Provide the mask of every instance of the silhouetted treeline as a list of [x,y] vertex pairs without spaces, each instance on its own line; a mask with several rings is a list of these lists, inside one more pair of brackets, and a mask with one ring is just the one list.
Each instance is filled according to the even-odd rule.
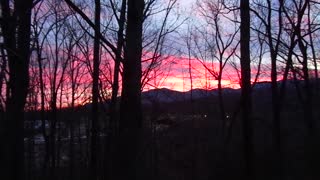
[[[36,0],[2,0],[0,4],[0,116],[0,179],[24,180],[31,179],[228,179],[242,178],[249,179],[319,179],[317,164],[320,159],[319,128],[319,74],[318,70],[320,45],[320,2],[310,0],[276,1],[242,0],[197,0],[188,5],[181,0]],[[181,65],[181,71],[187,75],[183,78],[183,88],[192,89],[187,92],[178,92],[162,88],[164,83],[173,76],[169,71],[179,71],[170,66],[187,57],[188,65]],[[195,80],[201,73],[205,74],[203,89],[193,89],[199,86]],[[228,80],[239,84],[240,90],[227,88],[224,83]],[[204,73],[192,65],[195,60],[204,66]],[[217,87],[212,91],[214,82]]]

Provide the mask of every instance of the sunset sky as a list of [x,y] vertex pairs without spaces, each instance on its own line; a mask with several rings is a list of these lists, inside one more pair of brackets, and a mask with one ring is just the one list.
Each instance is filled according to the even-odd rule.
[[[161,75],[158,76],[150,82],[151,85],[145,87],[144,90],[147,90],[157,88],[166,88],[175,90],[180,91],[189,91],[191,87],[191,83],[189,69],[189,59],[185,57],[171,57],[162,62],[161,69]],[[209,68],[218,71],[218,66],[217,62],[205,61],[198,59],[191,59],[192,87],[194,88],[209,89],[213,89],[217,88],[217,84],[218,82],[210,72],[204,67],[203,62]],[[239,82],[239,78],[236,69],[230,65],[227,65],[223,73],[222,83],[223,87],[236,88],[240,88]],[[266,64],[263,68],[264,70],[259,77],[259,81],[269,81],[268,72],[266,72],[267,68]],[[256,69],[253,64],[252,75],[252,81],[254,81],[256,73]],[[159,84],[154,85],[153,81]]]
[[[184,1],[178,1],[177,7],[179,8],[178,13],[172,13],[173,17],[179,15],[180,21],[184,21],[178,29],[179,33],[177,34],[173,33],[169,34],[169,38],[166,38],[166,42],[171,48],[178,49],[180,55],[166,55],[170,57],[163,59],[161,65],[156,75],[151,73],[150,76],[154,75],[154,77],[149,77],[153,80],[143,87],[146,90],[157,88],[166,88],[181,91],[186,91],[190,90],[191,86],[188,52],[187,51],[185,35],[190,27],[194,25],[194,28],[200,28],[204,26],[201,22],[199,18],[198,10],[195,4],[197,0],[186,0]],[[217,81],[204,66],[204,65],[214,71],[218,72],[218,63],[217,59],[212,60],[196,58],[192,52],[190,59],[192,79],[192,88],[211,89],[217,88]],[[223,87],[239,88],[239,78],[235,69],[231,66],[227,65],[224,70],[223,75],[223,82],[222,80]]]
[[[207,22],[196,4],[196,0],[177,1],[176,8],[171,13],[165,27],[168,31],[175,29],[166,36],[163,41],[163,46],[156,51],[156,44],[154,39],[158,38],[161,25],[165,19],[163,14],[146,20],[145,33],[146,38],[143,45],[149,44],[143,48],[142,67],[142,71],[145,72],[149,62],[143,62],[156,54],[160,59],[147,76],[143,76],[143,91],[159,88],[166,88],[179,91],[189,91],[191,88],[196,89],[216,89],[218,82],[212,72],[216,73],[219,72],[219,62],[217,58],[217,49],[207,47],[214,46],[216,42],[214,38],[215,28],[212,22]],[[78,58],[74,61],[73,67],[79,71],[77,77],[72,81],[77,81],[79,86],[75,94],[79,105],[90,101],[92,77],[90,67],[92,64],[93,54],[92,49],[93,45],[88,35],[85,33],[79,42],[79,47],[74,47],[71,53],[73,57]],[[229,47],[225,50],[222,58],[224,62],[227,56],[236,53],[236,55],[229,59],[223,70],[222,81],[223,88],[240,88],[239,81],[240,66],[239,55],[239,46],[235,44],[239,42],[238,22],[235,26],[233,21],[225,17],[220,17],[220,22],[219,26],[222,33],[224,44],[233,34],[237,34]],[[102,49],[100,69],[101,88],[102,94],[109,96],[111,91],[114,61],[103,47]],[[48,57],[43,66],[45,67],[44,76],[48,96],[47,99],[50,99],[50,89],[53,83],[55,56],[54,52],[55,46],[54,41],[48,41],[44,41],[43,56]],[[72,82],[70,74],[72,68],[68,66],[64,76],[61,75],[63,64],[62,60],[56,73],[58,81],[61,77],[64,83],[62,88],[64,93],[62,96],[66,103],[70,103],[71,86]],[[83,22],[81,27],[78,22],[70,18],[70,25],[80,34],[74,34],[75,37],[64,37],[61,32],[57,42],[70,41],[74,38],[82,36],[82,28],[87,24]],[[269,73],[270,67],[267,52],[261,65],[261,69],[258,81],[270,81]],[[255,82],[258,61],[256,53],[259,48],[253,43],[252,52],[252,82]],[[54,25],[56,20],[53,16],[48,19],[39,19],[46,25]],[[55,32],[50,29],[43,29],[45,35],[46,30],[50,33],[45,37],[49,40],[54,40],[55,36]],[[62,43],[58,48],[61,53],[61,57],[67,56],[66,51]],[[37,66],[33,66],[30,73],[33,74],[36,82],[37,74],[31,71],[37,72]],[[164,9],[163,2],[172,2],[174,1],[161,0],[160,6],[155,7]],[[45,13],[55,6],[51,5],[42,9]],[[87,15],[91,15],[93,11],[89,5]],[[113,31],[109,34],[105,34],[107,38],[114,36]],[[107,14],[102,14],[102,20],[109,20],[105,18]],[[190,39],[190,47],[188,50],[187,43],[189,37]],[[112,43],[115,43],[116,38],[110,38]],[[196,43],[201,46],[196,49]],[[192,52],[188,52],[190,48]],[[119,95],[121,91],[120,86]]]

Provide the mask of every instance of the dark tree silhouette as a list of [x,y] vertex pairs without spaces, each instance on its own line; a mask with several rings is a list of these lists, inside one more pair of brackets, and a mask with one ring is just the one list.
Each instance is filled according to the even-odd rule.
[[244,148],[245,168],[245,173],[248,180],[254,179],[254,168],[253,163],[254,159],[253,150],[253,126],[251,114],[252,113],[251,90],[251,79],[250,56],[250,17],[249,0],[241,0],[240,5],[240,14],[241,18],[240,31],[240,51],[241,55],[240,59],[241,69],[241,94],[242,114],[243,128]]
[[[308,33],[308,25],[307,27],[304,25],[305,21],[304,19],[308,19],[308,17],[304,17],[308,14],[308,9],[309,5],[313,1],[308,0],[300,2],[293,1],[292,4],[294,8],[294,19],[291,15],[288,9],[284,9],[284,13],[292,29],[293,34],[296,36],[297,49],[294,50],[294,54],[301,66],[301,74],[299,68],[295,68],[294,66],[290,66],[293,72],[297,87],[297,92],[301,102],[303,106],[304,119],[306,126],[308,129],[308,135],[306,139],[307,145],[306,151],[307,151],[308,172],[310,177],[314,177],[318,174],[317,167],[317,163],[319,159],[319,156],[317,152],[319,149],[319,145],[316,139],[316,122],[313,116],[314,112],[313,101],[313,93],[309,65],[310,61],[309,54],[310,50],[309,49],[312,42],[308,42],[307,38],[310,31]],[[303,91],[300,92],[297,79],[297,73],[303,80]],[[315,69],[317,68],[315,65]]]
[[[279,48],[281,41],[281,36],[283,29],[282,8],[283,4],[279,3],[278,7],[274,7],[275,5],[271,3],[271,0],[267,0],[266,12],[267,16],[265,17],[261,16],[259,12],[258,12],[253,8],[251,9],[254,14],[260,19],[262,23],[265,27],[265,32],[270,52],[271,66],[271,86],[272,102],[273,124],[273,139],[275,155],[275,160],[273,165],[275,172],[280,178],[282,175],[281,167],[282,161],[281,135],[280,106],[279,92],[278,83],[277,60],[279,53]],[[277,24],[271,21],[274,13],[272,9],[277,9],[276,14],[278,18]],[[276,35],[273,34],[273,29],[277,29]],[[257,5],[260,7],[265,6],[262,4]]]
[[127,8],[128,6],[126,37],[126,41],[124,53],[123,72],[122,89],[120,107],[119,135],[118,144],[118,158],[116,164],[116,175],[118,179],[138,179],[137,168],[139,167],[138,158],[140,139],[142,131],[142,119],[141,96],[141,76],[142,72],[141,67],[142,43],[143,14],[144,6],[144,0],[137,0],[133,1],[128,1]]
[[[317,119],[320,115],[316,110],[320,105],[318,72],[320,33],[319,14],[320,2],[312,0],[299,1],[271,0],[228,0],[194,0],[187,16],[177,0],[0,0],[0,179],[18,180],[37,179],[120,179],[205,179],[216,177],[224,179],[232,179],[242,176],[246,179],[282,179],[290,176],[299,179],[317,179],[320,146],[317,140],[319,136]],[[185,82],[190,81],[191,92],[180,92],[159,88],[173,85],[175,89],[180,84],[183,80],[181,89],[185,87]],[[229,76],[230,87],[239,82],[241,89],[224,89]],[[178,61],[183,55],[188,57],[188,65],[185,60]],[[216,89],[209,89],[214,82],[218,82]],[[165,82],[165,78],[179,74]],[[178,37],[185,37],[186,44],[182,44],[183,40]],[[206,86],[206,90],[193,88]],[[185,99],[190,94],[190,103]],[[234,66],[235,71],[231,70],[229,65]],[[188,18],[190,23],[183,24]],[[191,25],[187,32],[186,25]],[[185,78],[186,69],[189,76]]]
[[0,152],[2,168],[0,167],[1,171],[0,173],[1,179],[22,180],[25,178],[24,167],[24,142],[23,138],[24,126],[24,107],[25,105],[29,82],[29,67],[31,23],[31,12],[33,5],[33,0],[16,1],[2,0],[1,3],[1,28],[3,35],[4,43],[4,47],[7,53],[9,69],[9,81],[8,85],[9,95],[7,98],[5,119],[2,123],[1,136],[4,147],[0,149],[4,152]]
[[91,175],[90,179],[92,179],[96,180],[97,178],[97,155],[98,143],[97,145],[98,138],[98,134],[97,125],[99,117],[98,107],[99,89],[99,70],[100,52],[99,54],[100,48],[100,40],[99,36],[100,30],[100,15],[101,9],[100,0],[95,0],[95,14],[94,18],[95,24],[94,32],[95,30],[94,41],[94,45],[93,49],[94,53],[93,62],[93,73],[92,78],[93,76],[92,91],[92,112],[91,133],[91,168]]

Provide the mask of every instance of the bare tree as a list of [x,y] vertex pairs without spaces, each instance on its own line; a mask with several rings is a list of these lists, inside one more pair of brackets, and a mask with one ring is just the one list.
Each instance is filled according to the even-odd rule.
[[[76,107],[83,104],[86,100],[85,93],[89,88],[90,83],[88,83],[89,79],[87,78],[89,73],[85,65],[86,64],[81,61],[85,61],[78,58],[81,57],[81,52],[78,47],[81,41],[85,34],[85,32],[81,32],[81,28],[74,25],[72,20],[68,26],[70,33],[70,39],[66,48],[66,52],[69,59],[69,63],[67,73],[69,81],[68,81],[67,85],[71,86],[67,92],[70,95],[65,97],[68,99],[71,97],[69,106],[71,109],[71,115],[68,120],[69,132],[70,133],[69,156],[70,160],[69,161],[70,166],[69,177],[72,180],[75,176],[75,169],[76,163],[75,148],[76,136],[75,132],[76,128],[76,118],[79,117],[76,112]],[[82,124],[78,124],[79,128]]]
[[1,2],[1,30],[3,34],[4,46],[7,56],[9,69],[8,94],[9,95],[6,100],[6,115],[5,120],[1,122],[4,129],[1,129],[1,134],[2,142],[6,144],[0,153],[3,161],[1,163],[1,176],[5,179],[21,180],[25,179],[24,162],[24,142],[23,138],[24,120],[24,108],[28,91],[29,77],[29,67],[31,23],[31,13],[33,5],[33,0],[21,1],[13,1],[5,0]]
[[124,53],[122,89],[121,95],[120,110],[119,135],[118,158],[116,164],[116,176],[121,179],[129,179],[131,178],[138,179],[137,168],[139,165],[139,145],[141,140],[142,130],[142,118],[141,95],[141,76],[142,72],[141,67],[142,43],[143,13],[145,4],[143,0],[138,0],[134,1],[128,1],[127,7],[128,7],[126,38],[126,44]]
[[[142,71],[142,89],[147,86],[156,87],[158,82],[152,84],[152,80],[157,81],[157,79],[161,73],[161,68],[164,63],[169,61],[171,55],[175,56],[178,50],[172,50],[176,48],[173,43],[174,34],[180,27],[185,21],[186,19],[180,17],[180,15],[175,12],[178,2],[177,0],[161,1],[156,0],[146,1],[146,7],[144,11],[144,23],[143,38]],[[157,77],[156,73],[160,73]]]
[[[265,32],[260,32],[266,36],[269,48],[270,53],[271,65],[271,84],[272,100],[273,122],[274,127],[273,128],[274,143],[275,157],[276,157],[275,161],[275,174],[278,174],[280,179],[282,171],[281,172],[282,152],[281,143],[280,108],[278,82],[277,61],[279,52],[279,48],[281,41],[281,35],[283,30],[282,9],[282,3],[278,3],[278,7],[273,7],[276,5],[269,0],[265,4],[258,4],[258,8],[264,12],[257,12],[254,8],[250,8],[254,13],[260,20],[265,27]],[[273,20],[275,17],[277,24],[275,24]]]
[[[222,79],[223,81],[223,73],[228,62],[231,57],[235,55],[235,51],[236,51],[239,43],[236,40],[236,35],[238,34],[239,28],[234,17],[236,17],[235,11],[231,11],[227,8],[223,1],[212,2],[210,1],[204,0],[197,3],[201,13],[201,16],[205,19],[205,23],[203,29],[197,28],[199,35],[195,35],[194,41],[195,45],[195,49],[193,54],[197,57],[208,72],[217,80],[218,84],[218,96],[219,100],[220,116],[222,124],[222,135],[225,136],[226,122],[226,114],[224,105],[223,94]],[[224,26],[221,24],[229,24],[229,26]],[[233,18],[235,20],[229,20]]]
[[[319,158],[316,154],[315,150],[319,149],[319,145],[315,139],[316,137],[316,123],[314,117],[314,108],[312,107],[314,94],[312,89],[313,87],[310,76],[310,71],[309,66],[310,62],[309,53],[314,57],[313,49],[310,50],[309,42],[307,38],[311,36],[308,34],[313,32],[307,29],[311,28],[309,22],[305,22],[305,19],[310,20],[308,17],[308,7],[312,1],[307,0],[305,1],[300,1],[298,2],[294,1],[291,3],[284,3],[283,13],[284,13],[286,18],[288,27],[292,28],[290,32],[296,37],[294,38],[295,44],[293,52],[294,61],[295,59],[299,65],[294,65],[292,60],[291,63],[291,68],[296,84],[298,96],[303,106],[304,120],[308,129],[307,146],[307,151],[308,167],[310,171],[311,176],[316,176],[317,173],[316,168],[316,163]],[[298,84],[298,76],[303,80],[303,85],[301,92],[300,87]]]
[[[39,18],[41,18],[41,24],[35,24],[35,30],[34,28],[38,56],[37,58],[39,68],[41,100],[42,118],[41,116],[42,124],[42,132],[45,140],[49,142],[46,146],[46,154],[44,161],[46,163],[50,162],[50,169],[51,177],[54,178],[55,170],[56,166],[59,166],[60,158],[58,157],[60,153],[60,142],[61,138],[60,131],[61,122],[58,116],[58,110],[62,108],[65,77],[65,74],[69,59],[67,54],[63,51],[65,47],[67,38],[66,38],[69,34],[65,25],[66,20],[69,16],[68,12],[62,6],[57,4],[58,2],[47,1],[46,3],[42,3],[40,8]],[[50,88],[49,89],[48,105],[50,109],[49,118],[50,118],[49,129],[47,133],[44,114],[45,96],[46,87]],[[47,11],[42,11],[42,8],[48,8]],[[58,137],[58,146],[55,144]],[[56,130],[58,125],[58,131]],[[44,171],[46,169],[44,165]]]
[[97,125],[99,118],[98,106],[99,92],[99,76],[100,52],[100,40],[99,36],[100,30],[100,17],[101,9],[100,0],[95,0],[95,26],[94,30],[95,32],[94,39],[94,43],[93,52],[94,50],[93,59],[93,73],[92,78],[93,76],[92,91],[92,112],[91,133],[91,178],[96,179],[97,179],[98,176],[97,171],[97,153],[98,143],[97,145],[98,138],[98,134]]
[[252,114],[251,90],[251,78],[250,55],[250,13],[249,0],[240,0],[240,16],[241,20],[240,29],[240,51],[241,55],[240,59],[241,69],[241,95],[242,115],[244,146],[245,170],[245,174],[247,179],[254,179],[254,164],[253,166],[254,161],[253,136],[253,126],[251,114]]

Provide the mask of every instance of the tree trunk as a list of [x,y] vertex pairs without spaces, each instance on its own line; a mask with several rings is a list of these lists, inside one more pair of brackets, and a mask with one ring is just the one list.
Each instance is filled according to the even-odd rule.
[[49,138],[46,132],[45,110],[45,84],[43,76],[43,70],[44,68],[42,62],[43,60],[41,50],[42,52],[42,48],[40,47],[39,40],[39,36],[38,32],[35,32],[36,42],[37,59],[39,72],[40,94],[40,113],[41,125],[41,129],[42,135],[45,141],[45,157],[43,161],[42,170],[42,175],[44,179],[47,168],[47,164],[49,160]]
[[138,156],[139,150],[140,138],[142,130],[142,120],[141,97],[141,73],[142,75],[141,66],[142,42],[143,13],[144,7],[144,0],[138,0],[132,1],[132,0],[128,2],[127,28],[126,31],[126,45],[124,53],[123,74],[122,88],[120,108],[119,136],[118,143],[118,150],[115,175],[116,175],[116,179],[138,179],[138,175],[137,171],[139,166]]
[[[105,151],[105,157],[104,161],[105,165],[105,177],[109,177],[110,174],[112,177],[112,164],[116,161],[116,157],[114,156],[113,156],[115,149],[115,140],[116,136],[118,133],[119,113],[117,108],[118,102],[117,104],[117,99],[119,88],[119,82],[120,66],[122,58],[122,54],[124,42],[124,27],[126,19],[126,5],[127,1],[126,0],[122,0],[120,15],[120,17],[118,21],[119,28],[117,34],[117,47],[115,59],[112,89],[112,92],[110,106],[110,123],[109,132],[107,132],[106,144]],[[107,134],[110,132],[111,132],[111,134]]]
[[279,12],[279,29],[277,41],[275,46],[274,46],[272,34],[272,19],[271,21],[272,15],[272,8],[271,1],[269,0],[267,1],[268,5],[268,18],[266,28],[266,30],[268,38],[268,43],[270,51],[271,57],[271,84],[272,102],[273,124],[273,136],[274,156],[275,158],[273,166],[274,170],[274,175],[282,179],[282,155],[281,138],[281,134],[280,111],[280,103],[278,86],[277,79],[277,61],[278,49],[280,41],[280,37],[282,30],[282,22],[281,17],[282,3],[280,3]]
[[[50,168],[50,177],[51,179],[55,179],[56,158],[56,143],[55,145],[56,137],[56,131],[57,113],[57,104],[56,106],[57,95],[55,91],[55,90],[54,90],[50,92],[53,93],[51,99],[52,97],[50,104],[51,111],[50,112],[50,125],[49,144],[49,150]],[[53,75],[56,76],[56,75],[57,74]],[[55,87],[53,88],[55,89]]]
[[0,153],[2,159],[1,163],[4,167],[0,167],[1,171],[0,176],[4,177],[0,179],[21,180],[25,179],[24,162],[24,142],[23,138],[24,132],[24,108],[28,91],[29,77],[30,38],[32,0],[18,1],[14,1],[14,10],[10,9],[9,0],[3,0],[1,3],[2,20],[1,25],[1,29],[2,29],[5,47],[8,55],[9,71],[9,81],[8,86],[10,93],[6,103],[6,115],[4,123],[4,128],[0,138],[4,138],[2,142],[5,145]]
[[240,40],[240,50],[241,56],[240,60],[241,66],[241,92],[242,114],[243,127],[244,149],[245,171],[246,179],[251,180],[249,179],[254,179],[254,168],[253,164],[254,160],[253,137],[253,126],[251,114],[252,113],[251,92],[251,80],[250,57],[250,17],[249,0],[241,0],[240,5],[240,14],[241,18],[240,33],[241,33]]
[[94,32],[95,30],[94,43],[94,47],[93,68],[93,74],[92,95],[92,112],[91,133],[91,164],[90,162],[91,175],[90,179],[96,180],[98,176],[97,171],[97,151],[98,147],[97,142],[98,138],[97,125],[99,117],[98,107],[99,89],[99,69],[100,53],[99,55],[100,47],[100,40],[99,36],[100,30],[100,13],[101,11],[100,0],[95,0],[95,27]]

